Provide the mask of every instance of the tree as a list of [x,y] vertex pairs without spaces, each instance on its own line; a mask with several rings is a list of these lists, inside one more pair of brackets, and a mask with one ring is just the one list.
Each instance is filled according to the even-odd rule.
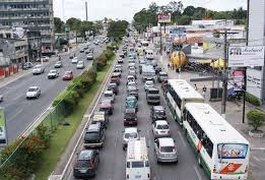
[[188,16],[185,15],[181,16],[178,20],[178,24],[181,25],[189,25],[191,21],[191,18]]
[[121,40],[123,36],[124,37],[126,35],[126,31],[129,24],[127,21],[123,20],[122,21],[118,20],[120,21],[114,21],[110,22],[108,30],[108,32],[107,36],[114,39],[114,41],[118,41],[117,42]]
[[81,25],[81,22],[83,22],[79,19],[72,17],[73,18],[69,18],[66,22],[67,26],[69,27],[71,31],[78,31]]
[[151,26],[155,26],[157,23],[157,16],[156,12],[150,10],[142,9],[142,10],[136,13],[133,18],[134,20],[134,26],[138,32],[143,32],[145,31],[147,27]]
[[194,15],[195,11],[195,7],[193,6],[187,6],[184,10],[182,15],[190,16],[190,17]]
[[62,20],[58,17],[54,17],[54,23],[55,29],[55,33],[60,33],[64,32],[64,25],[65,25],[63,21],[60,21]]
[[252,110],[247,113],[248,123],[250,125],[253,127],[253,130],[251,131],[255,132],[259,131],[258,128],[265,125],[265,113],[264,113],[259,110],[255,109],[256,110]]

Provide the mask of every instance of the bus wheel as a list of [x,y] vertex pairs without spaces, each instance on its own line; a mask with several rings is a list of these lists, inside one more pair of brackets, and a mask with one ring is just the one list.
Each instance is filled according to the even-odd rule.
[[201,157],[199,153],[197,156],[197,160],[200,167],[202,167],[201,161]]

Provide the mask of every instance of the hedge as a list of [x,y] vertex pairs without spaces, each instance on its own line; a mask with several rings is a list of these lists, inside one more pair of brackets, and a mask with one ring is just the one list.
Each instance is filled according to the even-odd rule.
[[258,98],[255,96],[251,94],[246,92],[246,96],[245,100],[250,103],[256,106],[260,106],[260,102]]
[[258,128],[264,125],[265,123],[265,113],[257,109],[253,110],[252,110],[247,113],[248,123],[250,125],[253,127],[253,131],[258,131]]

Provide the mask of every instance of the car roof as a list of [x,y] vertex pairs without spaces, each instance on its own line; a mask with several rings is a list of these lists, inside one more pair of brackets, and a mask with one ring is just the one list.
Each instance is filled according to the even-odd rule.
[[154,122],[158,125],[168,125],[168,122],[164,120],[159,120]]
[[89,149],[85,149],[87,150],[83,150],[79,153],[78,158],[78,160],[90,160],[93,152],[95,150]]
[[36,86],[30,86],[29,89],[31,88],[35,88],[35,89],[40,87]]
[[149,89],[148,87],[148,90],[155,91],[159,91],[159,89],[154,87],[150,87]]
[[111,104],[111,100],[109,99],[102,99],[101,104]]
[[68,73],[66,74],[71,73],[72,73],[72,71],[65,71],[65,73]]
[[147,80],[145,83],[145,84],[152,83],[154,84],[155,83],[151,80]]
[[126,110],[125,108],[125,113],[136,113],[136,110],[133,108],[127,108]]
[[90,132],[95,132],[99,131],[100,127],[100,124],[96,123],[97,124],[90,124],[87,131]]
[[113,91],[111,90],[108,90],[104,91],[104,94],[113,94]]
[[161,111],[166,109],[162,106],[153,106],[153,109],[156,110]]
[[130,128],[126,128],[124,129],[124,133],[135,133],[133,132],[138,133],[138,131],[136,127],[128,127]]
[[158,138],[158,139],[160,146],[175,146],[173,138],[169,137],[164,137],[162,138]]
[[158,73],[161,74],[166,74],[167,76],[167,73],[163,71],[162,71]]

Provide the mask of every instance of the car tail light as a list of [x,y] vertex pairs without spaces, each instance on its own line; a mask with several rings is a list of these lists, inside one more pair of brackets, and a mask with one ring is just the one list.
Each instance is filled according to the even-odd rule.
[[246,174],[248,171],[248,166],[246,166],[245,171]]
[[214,165],[213,172],[216,173],[217,172],[216,167],[216,165]]
[[126,178],[127,176],[127,179],[129,179],[129,175],[127,174]]

